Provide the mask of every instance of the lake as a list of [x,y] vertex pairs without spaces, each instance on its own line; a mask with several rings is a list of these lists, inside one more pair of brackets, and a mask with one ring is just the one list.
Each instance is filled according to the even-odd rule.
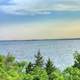
[[44,57],[45,61],[45,63],[47,59],[50,58],[51,58],[51,59],[58,68],[62,69],[62,70],[68,66],[72,65],[74,62],[73,57],[73,53],[76,51],[80,51],[80,40],[44,40],[36,41],[38,40],[34,41],[28,41],[25,40],[21,41],[0,41],[0,54],[8,55],[7,54],[8,52],[12,53],[16,58],[18,60],[25,60],[34,62],[34,56],[38,51],[40,48],[41,53]]

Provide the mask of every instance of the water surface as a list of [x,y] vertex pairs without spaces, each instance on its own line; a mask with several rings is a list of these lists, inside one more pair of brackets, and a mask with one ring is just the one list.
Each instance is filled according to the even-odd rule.
[[73,64],[73,55],[74,51],[80,51],[80,40],[43,40],[41,41],[0,41],[0,54],[8,55],[6,54],[9,52],[11,52],[17,59],[18,60],[22,60],[33,61],[34,63],[34,53],[35,55],[40,48],[41,51],[41,53],[44,57],[46,62],[47,58],[48,58],[50,57],[53,62],[54,62],[55,66],[59,67],[60,69],[67,68],[65,67],[69,66]]

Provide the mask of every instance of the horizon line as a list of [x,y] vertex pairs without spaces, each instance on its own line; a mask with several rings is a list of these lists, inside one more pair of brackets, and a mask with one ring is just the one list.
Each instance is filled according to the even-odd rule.
[[17,40],[19,39],[15,40],[17,39],[13,40],[0,40],[1,41],[38,41],[51,40],[80,40],[80,38],[56,38],[58,39],[54,38],[56,39],[27,39]]

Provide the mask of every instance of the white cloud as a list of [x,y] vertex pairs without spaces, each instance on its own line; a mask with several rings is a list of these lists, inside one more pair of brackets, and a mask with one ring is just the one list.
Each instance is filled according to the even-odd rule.
[[26,14],[24,15],[28,14],[27,15],[31,14],[29,15],[40,14],[51,14],[52,11],[80,11],[80,1],[78,0],[69,0],[71,1],[67,0],[55,0],[57,1],[51,0],[10,0],[9,4],[10,3],[13,5],[2,5],[0,6],[0,10],[1,10],[7,13],[12,14],[24,14],[22,15]]

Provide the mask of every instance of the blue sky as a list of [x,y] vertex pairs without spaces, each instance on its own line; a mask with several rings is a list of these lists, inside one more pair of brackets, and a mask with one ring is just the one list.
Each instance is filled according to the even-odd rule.
[[0,0],[0,32],[1,32],[0,36],[0,40],[19,40],[36,39],[47,39],[64,38],[75,38],[80,37],[80,1],[78,0]]

